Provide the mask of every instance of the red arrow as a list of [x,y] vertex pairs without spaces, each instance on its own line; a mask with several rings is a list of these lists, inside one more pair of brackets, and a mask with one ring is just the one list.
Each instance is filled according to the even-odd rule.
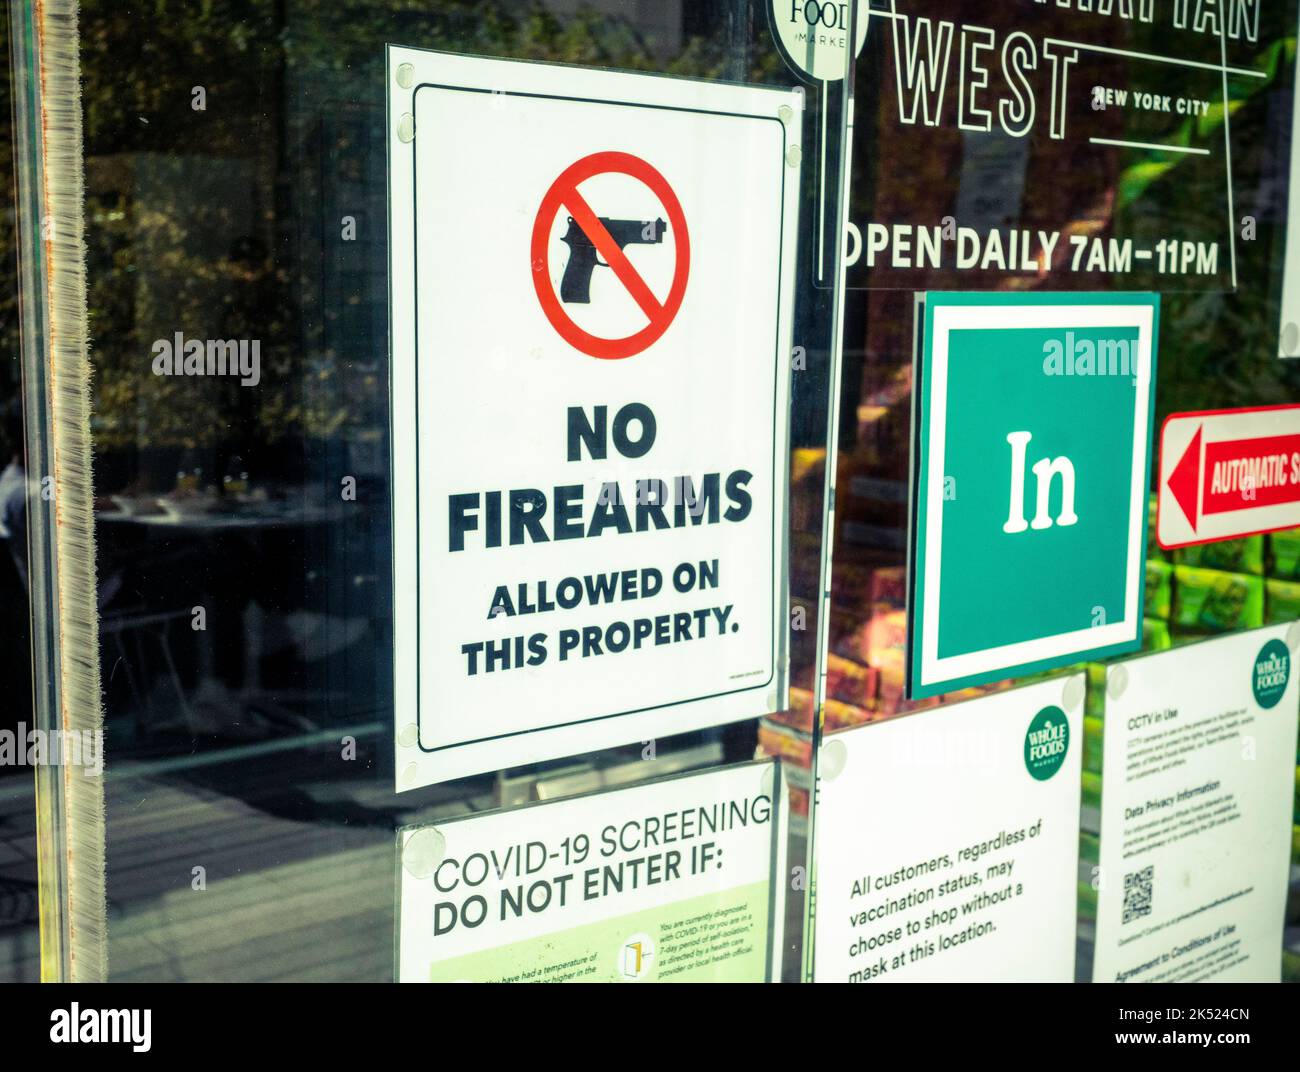
[[1195,532],[1198,518],[1198,497],[1202,426],[1199,425],[1186,451],[1175,467],[1166,484]]

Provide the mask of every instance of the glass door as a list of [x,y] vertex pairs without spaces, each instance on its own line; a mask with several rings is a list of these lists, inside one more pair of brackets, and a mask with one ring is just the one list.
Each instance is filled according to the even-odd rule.
[[[20,227],[33,245],[31,367],[46,383],[26,385],[54,446],[75,441],[92,450],[94,552],[35,534],[57,568],[37,619],[61,660],[43,674],[56,688],[36,700],[39,725],[102,736],[102,771],[65,769],[41,804],[53,851],[43,929],[56,945],[47,976],[115,980],[390,980],[397,978],[797,979],[807,883],[808,750],[824,620],[828,438],[836,427],[840,259],[852,29],[845,5],[770,6],[765,1],[332,3],[278,2],[82,6],[74,24],[14,9],[26,46],[17,99],[44,123],[20,156]],[[85,257],[43,235],[28,201],[65,181],[80,125]],[[70,313],[47,300],[83,266],[87,348],[42,362]],[[75,580],[94,627],[74,634],[53,596]],[[88,391],[84,428],[55,408],[59,383]],[[55,457],[49,467],[56,501],[78,478]]]

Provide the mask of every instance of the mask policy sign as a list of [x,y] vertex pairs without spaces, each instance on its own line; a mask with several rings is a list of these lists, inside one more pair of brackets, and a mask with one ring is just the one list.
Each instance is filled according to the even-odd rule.
[[820,982],[1070,982],[1074,975],[1078,831],[1084,677],[1076,673],[914,716],[861,727],[829,737],[821,749],[818,780],[815,981]]
[[801,94],[463,57],[392,48],[388,55],[395,612],[396,778],[399,789],[681,732],[764,713],[784,705],[784,543],[790,341]]

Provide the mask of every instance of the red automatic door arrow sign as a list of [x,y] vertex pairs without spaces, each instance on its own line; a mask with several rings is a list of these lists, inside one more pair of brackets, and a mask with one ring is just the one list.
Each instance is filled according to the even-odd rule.
[[1194,532],[1206,517],[1300,502],[1300,470],[1296,467],[1300,456],[1300,433],[1205,441],[1202,461],[1203,433],[1206,427],[1201,424],[1165,483]]

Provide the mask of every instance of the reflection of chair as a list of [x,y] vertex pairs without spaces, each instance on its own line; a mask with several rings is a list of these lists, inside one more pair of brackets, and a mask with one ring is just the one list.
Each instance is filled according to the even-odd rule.
[[[149,731],[172,728],[190,728],[192,715],[170,646],[169,629],[174,621],[190,618],[190,609],[158,612],[128,609],[105,614],[101,617],[100,630],[101,646],[108,657],[104,659],[104,686],[106,690],[120,668],[126,680],[133,708],[137,738],[142,740]],[[156,684],[146,693],[143,683],[156,683],[160,677],[148,671],[151,647],[161,658],[166,682],[174,696],[159,717],[155,717],[159,692]]]
[[0,929],[36,924],[38,920],[37,895],[37,886],[35,881],[28,879],[0,876]]
[[[31,723],[31,662],[29,597],[15,560],[10,554],[10,539],[0,538],[0,681],[4,681],[4,703],[0,707],[0,728],[15,732],[19,722]],[[0,776],[12,770],[15,774],[22,768],[0,766]]]

